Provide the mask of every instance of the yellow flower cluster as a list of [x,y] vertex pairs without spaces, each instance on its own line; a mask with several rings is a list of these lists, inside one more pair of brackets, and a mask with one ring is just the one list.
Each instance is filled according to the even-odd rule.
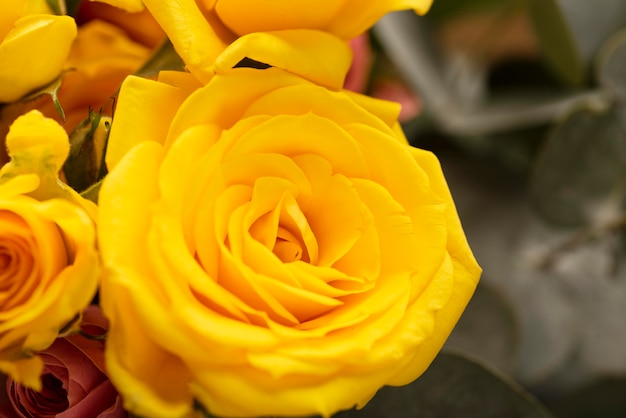
[[[420,376],[438,353],[472,295],[481,272],[469,248],[438,161],[432,153],[409,146],[398,123],[399,105],[341,89],[353,58],[347,41],[369,29],[383,14],[400,9],[426,13],[430,0],[342,1],[278,0],[107,0],[105,4],[80,1],[77,40],[75,20],[67,16],[29,15],[36,23],[23,24],[27,0],[0,21],[0,101],[9,159],[0,173],[0,371],[36,389],[42,366],[36,352],[47,348],[96,295],[110,324],[105,353],[107,372],[128,411],[140,417],[195,417],[199,406],[214,415],[231,417],[331,415],[340,410],[364,406],[383,385],[405,385]],[[58,179],[67,157],[106,162],[107,175],[86,192],[98,190],[97,207]],[[133,76],[155,46],[139,39],[162,39],[164,32],[185,65],[186,71],[162,71],[155,77]],[[65,126],[48,97],[18,102],[71,68],[63,77],[57,100],[66,111]],[[96,158],[82,154],[66,134],[91,128]],[[91,109],[114,109],[113,118],[91,119],[92,125],[81,123]],[[139,37],[136,25],[121,25],[148,16],[150,36]],[[27,32],[26,45],[39,48],[37,55],[12,45]]]

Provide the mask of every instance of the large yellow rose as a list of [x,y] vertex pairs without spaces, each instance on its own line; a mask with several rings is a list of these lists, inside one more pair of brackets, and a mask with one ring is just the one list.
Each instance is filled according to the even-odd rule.
[[130,411],[148,417],[181,417],[191,413],[194,398],[215,415],[232,417],[324,415],[365,403],[384,385],[402,385],[411,382],[427,368],[450,333],[475,289],[480,272],[469,248],[437,159],[429,152],[409,146],[397,125],[398,105],[344,92],[333,92],[273,67],[264,71],[243,68],[218,76],[186,98],[179,75],[165,83],[129,77],[122,87],[110,139],[109,173],[100,192],[98,234],[105,267],[100,303],[111,322],[106,354],[108,371]]
[[63,328],[88,305],[96,291],[98,272],[98,256],[95,248],[94,205],[86,202],[58,181],[57,173],[69,150],[68,138],[63,128],[37,111],[33,111],[15,120],[7,137],[7,144],[12,160],[0,170],[0,290],[0,372],[8,374],[16,381],[36,389],[41,387],[39,376],[43,368],[43,361],[33,353],[49,347]]
[[[240,36],[239,43],[246,45],[248,54],[239,55],[240,59],[246,57],[282,68],[296,60],[296,52],[306,46],[314,57],[314,66],[332,66],[341,77],[345,76],[350,63],[350,50],[340,40],[346,41],[359,35],[368,29],[387,12],[412,9],[423,15],[430,7],[432,0],[327,0],[323,1],[297,0],[264,1],[252,0],[187,0],[175,1],[153,0],[98,0],[132,11],[140,11],[145,5],[163,28],[189,69],[200,80],[205,82],[210,78],[216,58]],[[267,58],[267,51],[274,51],[278,49],[283,50],[282,54],[272,56],[278,61],[267,62],[263,58]],[[342,86],[343,78],[338,83],[328,86],[337,88]],[[298,74],[307,77],[307,71]],[[293,30],[302,32],[294,36]],[[319,84],[321,80],[311,80]]]
[[70,17],[44,14],[49,10],[44,0],[12,0],[3,2],[0,17],[0,102],[11,102],[19,99],[33,90],[49,83],[61,73],[77,31],[75,21]]

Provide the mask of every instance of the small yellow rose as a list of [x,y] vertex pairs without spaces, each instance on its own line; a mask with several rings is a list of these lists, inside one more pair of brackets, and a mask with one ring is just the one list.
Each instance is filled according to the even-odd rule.
[[68,138],[63,128],[37,111],[33,111],[15,120],[7,137],[7,144],[12,160],[0,170],[0,290],[0,371],[10,375],[15,381],[36,389],[42,387],[39,378],[44,363],[33,353],[51,346],[61,329],[86,307],[94,295],[97,287],[98,259],[95,247],[94,206],[60,184],[57,173],[69,150]]
[[[113,99],[124,78],[138,70],[149,57],[151,53],[150,48],[131,40],[125,32],[115,25],[99,20],[93,20],[79,27],[77,36],[64,66],[72,69],[63,75],[62,85],[58,92],[58,98],[65,115],[65,120],[63,121],[49,96],[45,95],[25,103],[16,103],[3,109],[0,121],[0,138],[4,138],[13,120],[22,114],[34,109],[41,111],[46,117],[51,118],[62,124],[68,133],[72,132],[77,125],[88,117],[91,110],[110,116],[113,108]],[[7,157],[3,148],[0,148],[0,163],[7,162]]]
[[[297,74],[319,84],[336,89],[341,88],[350,63],[351,52],[345,42],[363,33],[385,14],[394,11],[411,9],[420,14],[426,13],[433,0],[341,0],[327,0],[323,1],[299,0],[262,1],[254,0],[188,0],[174,1],[152,0],[98,0],[129,10],[138,11],[145,5],[165,31],[188,68],[200,80],[206,83],[215,69],[215,60],[238,39],[236,59],[227,61],[233,66],[246,57],[272,66],[290,70],[296,69]],[[328,74],[318,75],[319,67],[327,67]],[[297,54],[305,48],[307,54]],[[228,57],[234,58],[231,50]],[[304,58],[307,62],[299,62]]]
[[51,82],[61,73],[77,31],[75,21],[70,17],[44,14],[46,9],[44,1],[23,0],[11,0],[3,3],[0,19],[0,103],[16,101],[30,92]]
[[410,147],[397,125],[398,105],[344,92],[334,92],[277,69],[257,70],[242,68],[225,75],[219,75],[186,98],[179,80],[170,84],[130,77],[122,87],[110,139],[109,172],[100,193],[98,233],[106,273],[102,284],[101,303],[111,323],[106,355],[108,371],[131,413],[153,417],[182,417],[192,412],[194,398],[215,415],[228,417],[330,415],[340,410],[363,405],[384,385],[405,385],[423,373],[444,343],[474,291],[481,272],[469,248],[437,159],[429,152]]

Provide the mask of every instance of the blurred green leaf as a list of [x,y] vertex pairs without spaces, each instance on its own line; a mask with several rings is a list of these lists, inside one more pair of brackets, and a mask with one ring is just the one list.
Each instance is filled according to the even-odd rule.
[[488,363],[499,370],[508,373],[512,373],[516,365],[517,357],[517,348],[519,341],[519,334],[518,324],[511,305],[507,299],[491,285],[481,282],[478,286],[471,300],[447,342],[445,347],[457,351],[461,351],[469,354]]
[[557,418],[588,418],[592,417],[607,418],[622,418],[626,417],[626,397],[623,396],[626,392],[626,377],[621,377],[607,378],[589,385],[562,398],[553,408],[554,413]]
[[626,2],[623,0],[596,0],[592,1],[584,0],[555,0],[560,6],[565,19],[567,22],[579,52],[585,64],[589,64],[597,54],[601,46],[609,37],[626,25]]
[[46,0],[47,3],[50,8],[55,15],[63,15],[67,14],[66,4],[65,0]]
[[591,225],[604,222],[603,218],[615,210],[614,205],[621,205],[626,178],[626,143],[616,110],[607,106],[590,106],[574,111],[553,129],[542,152],[537,161],[531,181],[531,198],[535,207],[541,215],[555,224],[572,226]]
[[183,70],[185,65],[176,52],[171,42],[167,38],[153,54],[135,74],[135,75],[145,77],[154,75],[163,70]]
[[548,411],[518,385],[508,378],[465,356],[447,352],[441,352],[426,372],[413,383],[402,387],[384,387],[361,411],[351,410],[336,414],[334,418],[481,418],[547,418],[551,417]]
[[529,0],[529,13],[546,63],[564,82],[574,85],[580,84],[585,80],[586,67],[570,27],[557,0]]
[[626,99],[626,28],[617,33],[604,43],[598,54],[595,67],[597,80],[602,86],[606,88],[617,97],[622,100]]

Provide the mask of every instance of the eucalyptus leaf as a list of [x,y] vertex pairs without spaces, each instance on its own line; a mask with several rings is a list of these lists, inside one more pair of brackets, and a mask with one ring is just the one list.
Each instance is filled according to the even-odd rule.
[[446,348],[467,353],[506,373],[513,373],[517,364],[517,349],[519,342],[519,326],[512,307],[507,297],[495,287],[483,281],[478,286],[472,298],[446,344]]
[[560,399],[553,407],[554,414],[558,418],[587,418],[591,417],[610,418],[624,418],[626,415],[626,397],[623,396],[626,392],[626,377],[622,376],[602,379],[592,383]]
[[597,80],[600,84],[611,92],[619,99],[623,102],[626,98],[626,29],[623,29],[612,36],[601,48],[597,58],[595,67]]
[[551,418],[550,413],[526,391],[506,376],[466,356],[449,352],[441,352],[423,375],[414,382],[404,387],[384,387],[361,411],[351,410],[338,413],[334,418],[469,418]]
[[548,65],[564,82],[575,85],[580,84],[585,80],[586,67],[573,33],[560,4],[557,0],[529,0],[529,13],[545,60]]
[[583,60],[587,65],[595,57],[603,43],[613,34],[622,28],[626,25],[626,2],[622,0],[555,0],[560,7],[565,20],[566,20],[578,49]]
[[607,221],[606,217],[620,210],[625,191],[626,173],[626,143],[616,110],[608,106],[590,106],[574,111],[553,129],[542,152],[537,161],[531,181],[531,198],[537,211],[548,220],[556,224],[573,226],[601,224]]
[[[436,127],[441,131],[454,136],[467,138],[479,135],[508,132],[514,129],[533,127],[552,122],[555,116],[572,106],[601,98],[600,92],[596,91],[557,92],[548,91],[544,88],[527,88],[520,94],[511,94],[497,97],[490,92],[485,103],[477,102],[471,94],[469,99],[461,97],[454,85],[450,85],[451,62],[444,60],[434,41],[435,35],[427,17],[420,17],[410,10],[386,14],[374,27],[374,33],[390,60],[412,89],[417,92],[424,103],[424,112],[428,113]],[[474,72],[471,78],[475,82],[479,80]]]
[[561,242],[566,233],[557,231],[534,216],[525,198],[524,185],[517,176],[508,176],[502,166],[482,159],[473,161],[467,158],[453,158],[440,155],[441,161],[471,248],[484,271],[480,286],[487,285],[499,293],[503,293],[515,316],[519,343],[515,351],[517,363],[513,375],[515,379],[525,384],[535,384],[543,381],[562,369],[575,350],[580,337],[580,320],[577,314],[576,300],[572,297],[566,276],[538,270],[536,260],[545,257],[552,247]]

